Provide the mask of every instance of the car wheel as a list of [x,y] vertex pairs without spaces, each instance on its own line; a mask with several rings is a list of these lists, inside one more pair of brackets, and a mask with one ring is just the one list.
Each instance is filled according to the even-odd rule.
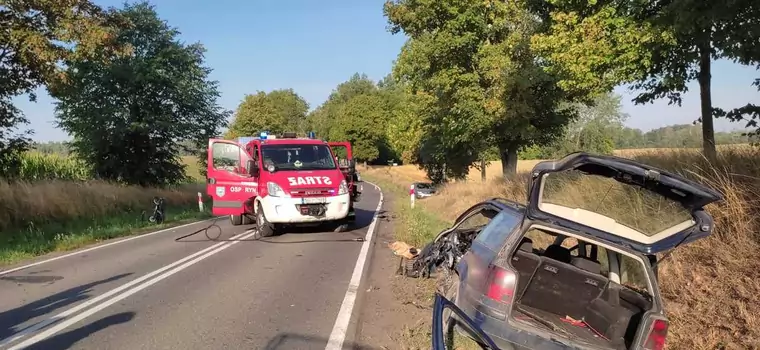
[[275,231],[273,225],[267,221],[262,207],[260,203],[257,205],[258,209],[256,215],[256,219],[257,231],[260,237],[269,237],[274,235]]
[[242,225],[249,225],[255,223],[255,220],[248,214],[243,214],[242,217]]
[[242,215],[230,215],[230,221],[233,226],[237,226],[242,224]]

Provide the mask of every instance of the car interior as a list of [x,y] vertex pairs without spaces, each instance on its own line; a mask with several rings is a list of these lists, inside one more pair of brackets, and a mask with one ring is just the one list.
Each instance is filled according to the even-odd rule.
[[[531,228],[523,238],[511,261],[512,265],[518,273],[518,279],[512,316],[517,320],[541,325],[564,336],[601,346],[623,349],[629,348],[635,337],[643,314],[652,307],[652,299],[648,289],[645,269],[639,260],[616,252],[608,251],[590,241],[582,241],[546,230]],[[614,259],[612,270],[609,262]]]

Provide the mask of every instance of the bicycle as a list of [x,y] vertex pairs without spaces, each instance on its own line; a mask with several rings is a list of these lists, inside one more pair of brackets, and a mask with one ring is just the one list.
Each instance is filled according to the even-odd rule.
[[161,224],[164,220],[164,212],[165,202],[164,198],[154,197],[153,199],[154,207],[153,214],[149,218],[149,222],[154,223]]

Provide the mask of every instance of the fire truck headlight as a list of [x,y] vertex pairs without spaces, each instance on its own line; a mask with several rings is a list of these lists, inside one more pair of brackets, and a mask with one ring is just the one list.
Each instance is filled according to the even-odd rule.
[[342,180],[339,186],[338,193],[338,195],[348,194],[348,188],[347,184],[345,180]]

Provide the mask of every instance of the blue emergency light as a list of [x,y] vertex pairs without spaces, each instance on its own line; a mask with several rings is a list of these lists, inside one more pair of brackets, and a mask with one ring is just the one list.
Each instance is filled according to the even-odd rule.
[[309,131],[307,135],[309,136],[306,136],[310,139],[316,139],[316,135],[314,131]]
[[262,140],[266,140],[268,136],[268,132],[266,131],[264,131],[260,133],[260,139]]

